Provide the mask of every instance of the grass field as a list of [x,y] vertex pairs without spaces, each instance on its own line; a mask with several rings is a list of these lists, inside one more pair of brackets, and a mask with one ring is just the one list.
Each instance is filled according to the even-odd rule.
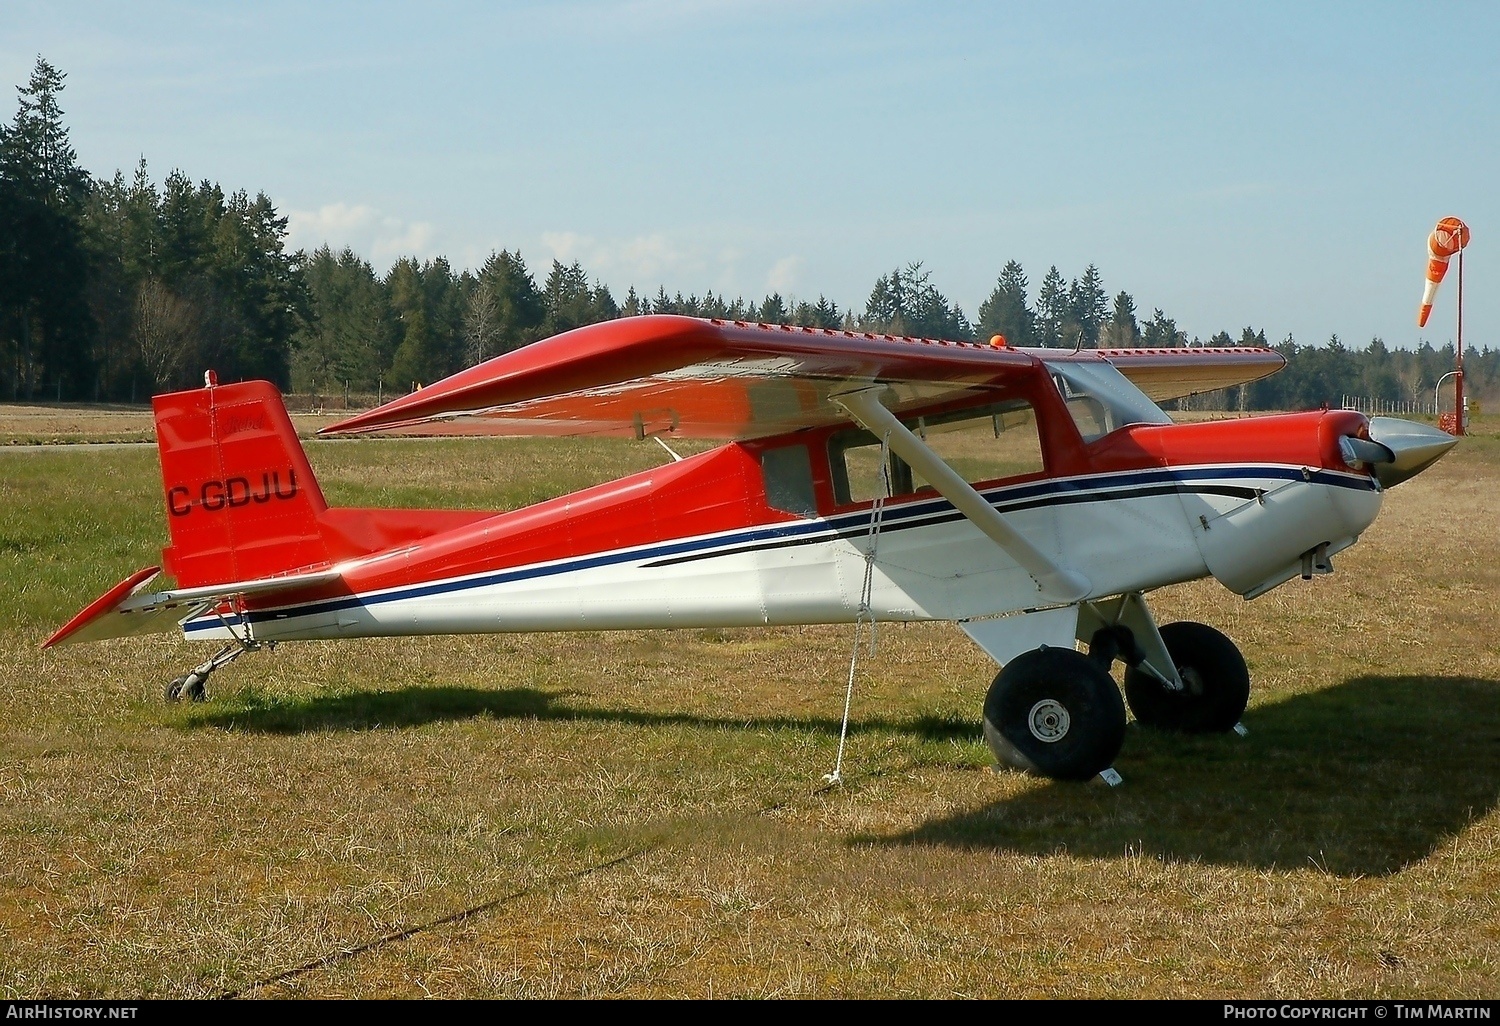
[[[977,718],[992,666],[952,626],[887,626],[860,673],[843,788],[821,784],[835,761],[849,628],[617,633],[297,644],[247,657],[214,678],[209,704],[163,706],[160,686],[201,658],[205,648],[162,637],[40,652],[45,635],[106,587],[154,558],[165,537],[155,453],[150,447],[0,454],[0,994],[22,996],[497,996],[1494,997],[1500,990],[1500,660],[1495,641],[1500,530],[1500,437],[1482,433],[1388,499],[1380,518],[1329,579],[1292,583],[1251,604],[1206,581],[1156,593],[1158,619],[1199,618],[1229,632],[1244,649],[1255,684],[1245,737],[1176,738],[1131,728],[1118,762],[1124,786],[1057,784],[991,768]],[[331,502],[513,507],[664,459],[654,444],[525,440],[435,441],[315,442],[308,450]],[[0,411],[0,438],[22,436]]]

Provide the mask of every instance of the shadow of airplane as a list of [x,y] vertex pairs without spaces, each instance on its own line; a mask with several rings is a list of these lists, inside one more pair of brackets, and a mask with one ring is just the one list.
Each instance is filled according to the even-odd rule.
[[[792,730],[838,737],[841,725],[838,718],[746,717],[718,717],[679,713],[658,713],[567,705],[566,700],[577,693],[523,688],[496,690],[451,686],[433,687],[420,686],[372,692],[351,692],[300,699],[265,700],[251,694],[249,701],[236,707],[193,710],[187,725],[275,734],[295,734],[333,730],[392,729],[480,717],[558,721],[583,721],[647,727],[680,726],[710,730]],[[928,715],[904,719],[866,718],[850,722],[850,733],[900,733],[928,741],[979,741],[981,734],[977,721]]]
[[[1251,735],[1180,736],[1131,727],[1117,764],[1127,781],[1119,788],[1050,782],[994,804],[938,819],[896,836],[859,836],[852,843],[941,845],[1045,855],[1062,851],[1086,857],[1118,857],[1128,852],[1167,859],[1283,869],[1312,866],[1343,876],[1388,874],[1431,853],[1441,842],[1500,805],[1500,682],[1468,678],[1364,676],[1327,689],[1252,708],[1244,718]],[[498,690],[451,687],[420,687],[272,700],[249,695],[240,706],[193,711],[187,726],[279,734],[400,728],[480,717],[741,731],[790,730],[838,737],[838,718],[721,717],[567,705],[574,692],[522,688]],[[892,733],[924,741],[978,741],[978,722],[955,717],[921,716],[903,719],[861,718],[850,723],[851,734]]]
[[1051,783],[997,803],[933,821],[896,837],[860,837],[854,843],[943,845],[1036,854],[1068,853],[1088,857],[1118,857],[1128,852],[1167,859],[1286,869],[1311,866],[1342,876],[1385,875],[1430,854],[1436,847],[1500,805],[1500,682],[1457,677],[1400,677],[1362,676],[1335,687],[1250,709],[1245,718],[1250,736],[1183,737],[1132,727],[1118,762],[1126,784],[1118,788]]

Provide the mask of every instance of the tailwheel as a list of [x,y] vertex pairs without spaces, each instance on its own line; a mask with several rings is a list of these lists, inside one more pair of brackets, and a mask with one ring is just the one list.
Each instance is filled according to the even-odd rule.
[[164,700],[168,702],[183,700],[202,702],[207,700],[206,685],[208,674],[195,670],[185,675],[177,677],[167,684],[164,690]]
[[1219,733],[1234,730],[1247,706],[1250,688],[1248,671],[1241,652],[1229,638],[1209,625],[1182,620],[1160,627],[1160,635],[1185,687],[1178,691],[1137,666],[1127,669],[1124,681],[1125,697],[1138,722],[1147,727],[1186,733]]
[[[202,702],[207,700],[206,683],[213,672],[232,662],[244,653],[258,650],[262,647],[260,641],[236,639],[235,643],[226,645],[216,654],[187,673],[174,679],[165,686],[163,696],[166,703],[185,699],[194,702]],[[265,643],[274,648],[275,641]]]
[[984,703],[984,735],[994,755],[1001,763],[1054,779],[1085,780],[1108,769],[1122,746],[1126,724],[1125,708],[1115,682],[1096,662],[1071,649],[1045,647],[1024,653],[1007,663],[992,683]]

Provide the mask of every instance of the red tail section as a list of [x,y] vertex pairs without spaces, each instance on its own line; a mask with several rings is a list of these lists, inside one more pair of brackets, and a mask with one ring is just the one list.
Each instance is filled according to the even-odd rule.
[[268,382],[254,381],[163,395],[152,399],[172,545],[163,552],[163,563],[183,587],[249,580],[329,565],[329,552],[317,520],[327,507],[277,389]]

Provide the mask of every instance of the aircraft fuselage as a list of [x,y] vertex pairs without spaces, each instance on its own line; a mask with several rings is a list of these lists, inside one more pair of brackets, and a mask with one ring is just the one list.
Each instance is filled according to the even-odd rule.
[[[492,514],[451,514],[455,525],[362,554],[352,541],[336,587],[234,612],[203,615],[183,625],[188,638],[225,637],[247,617],[256,640],[474,633],[847,623],[861,614],[867,551],[875,547],[868,612],[882,621],[961,620],[1047,605],[1033,578],[939,494],[919,486],[885,500],[872,535],[873,502],[841,496],[834,430],[822,429],[725,446],[673,463],[519,510]],[[1365,426],[1359,413],[1331,411],[1195,424],[1136,424],[1085,444],[1070,422],[1037,403],[1043,470],[973,485],[1020,532],[1060,565],[1085,569],[1092,598],[1138,592],[1211,575],[1242,595],[1297,575],[1309,552],[1325,557],[1347,546],[1375,519],[1382,493],[1372,474],[1346,465],[1336,440]],[[809,480],[790,501],[768,458],[802,447]],[[329,509],[324,515],[354,536],[363,515],[387,531],[399,512]]]

